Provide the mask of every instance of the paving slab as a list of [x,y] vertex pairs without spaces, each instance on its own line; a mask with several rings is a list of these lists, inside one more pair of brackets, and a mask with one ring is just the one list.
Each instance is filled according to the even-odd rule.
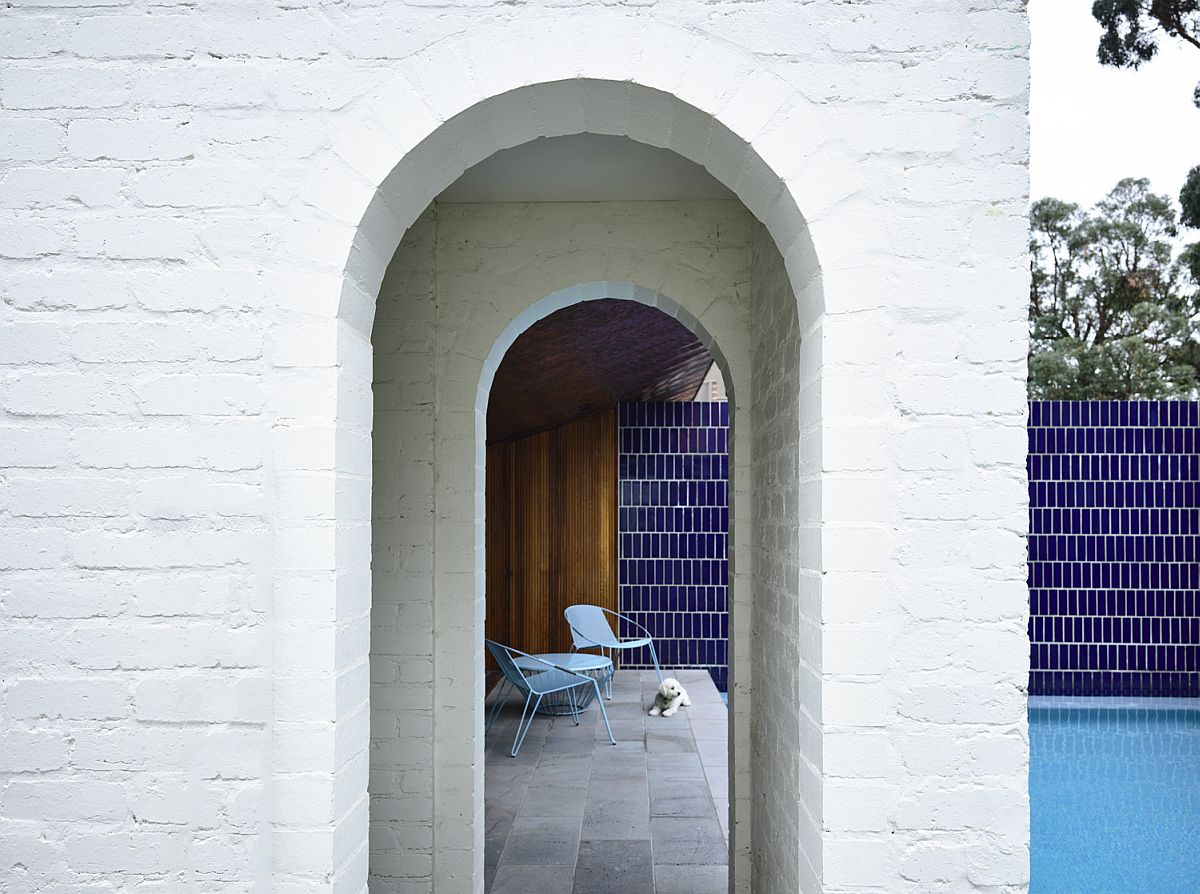
[[583,840],[580,845],[579,855],[571,894],[653,894],[654,888],[650,841],[619,840]]
[[728,894],[728,865],[683,866],[679,865],[656,865],[654,869],[655,875],[655,894]]
[[536,717],[517,759],[508,755],[520,713],[520,701],[512,700],[490,730],[485,745],[485,892],[496,894],[726,894],[728,822],[727,711],[706,671],[689,670],[672,672],[688,689],[694,704],[669,718],[647,716],[658,683],[653,671],[620,670],[614,681],[613,700],[604,700],[618,745],[611,745],[594,705],[584,712],[577,727],[570,717]]

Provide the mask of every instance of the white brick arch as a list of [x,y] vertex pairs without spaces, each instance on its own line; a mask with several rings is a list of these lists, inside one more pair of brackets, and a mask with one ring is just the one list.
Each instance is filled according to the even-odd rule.
[[823,176],[836,176],[836,190],[812,181],[809,155],[826,143],[818,106],[744,50],[700,31],[591,11],[585,28],[552,21],[539,28],[509,21],[439,42],[406,60],[399,77],[356,104],[354,118],[339,125],[339,135],[296,201],[323,213],[334,226],[323,234],[323,261],[346,274],[339,316],[356,324],[369,317],[392,246],[429,202],[468,168],[497,152],[537,138],[583,133],[614,134],[673,151],[701,165],[732,190],[768,230],[784,258],[795,289],[816,312],[823,304],[812,240],[802,209],[822,212],[862,184],[852,165],[839,164]]
[[[348,237],[338,304],[337,468],[338,494],[362,485],[370,450],[370,336],[379,284],[401,238],[430,201],[467,169],[495,152],[537,138],[588,132],[621,135],[675,152],[703,166],[733,191],[770,232],[791,282],[785,316],[769,323],[793,338],[786,351],[759,364],[789,363],[798,382],[800,331],[816,357],[822,308],[820,277],[811,238],[792,191],[758,150],[777,153],[799,140],[797,109],[806,102],[776,77],[755,69],[743,54],[715,41],[675,29],[614,24],[608,32],[500,30],[435,47],[405,64],[409,83],[387,87],[359,104],[359,123],[346,129],[300,202],[327,219],[328,230],[318,243],[331,253],[310,260],[332,267],[341,233]],[[449,656],[477,652],[482,633],[482,441],[479,437],[475,510],[454,518],[439,504],[435,538],[468,546],[473,528],[478,562],[434,550],[434,581],[476,581],[454,629],[435,628],[433,666],[438,711],[433,721],[433,813],[429,873],[432,890],[476,890],[482,883],[482,762],[476,760],[481,727],[472,705],[482,696],[482,674],[448,674]],[[338,509],[335,520],[336,568],[340,594],[331,633],[336,677],[331,775],[334,831],[330,878],[353,891],[365,880],[367,865],[365,651],[370,619],[370,516]],[[730,747],[743,753],[732,770],[738,787],[731,855],[735,886],[750,889],[750,711],[743,710]],[[797,819],[793,816],[761,850],[784,849],[759,861],[764,884],[781,871],[798,882],[796,860]],[[736,335],[745,360],[742,370],[726,370],[735,386],[742,379],[747,407],[752,399],[753,334],[743,331]],[[292,824],[289,803],[277,799],[274,822],[285,836]],[[461,350],[482,362],[495,344],[462,345]],[[791,468],[799,451],[800,429],[794,423],[783,437],[791,442]],[[605,52],[586,52],[578,43],[602,39]],[[809,873],[819,873],[820,853],[805,854]],[[276,845],[277,871],[291,858]],[[276,667],[277,678],[305,672]],[[443,624],[452,613],[443,605],[436,613]],[[300,859],[294,874],[301,877],[310,868]],[[740,692],[743,707],[750,697],[748,682]],[[699,310],[698,333],[710,324]],[[794,766],[794,758],[778,752],[775,757]],[[820,561],[812,554],[805,561],[815,570]],[[819,767],[818,751],[804,760]],[[445,78],[448,65],[461,76]],[[798,745],[799,731],[785,737]]]
[[[372,191],[351,243],[338,316],[357,325],[370,320],[379,283],[390,257],[386,249],[442,190],[468,169],[496,152],[539,138],[588,133],[619,135],[676,153],[700,165],[730,189],[765,226],[783,256],[796,294],[803,294],[807,313],[818,316],[824,305],[813,241],[791,185],[773,168],[753,141],[755,133],[766,133],[764,152],[775,151],[780,144],[803,144],[802,135],[789,133],[796,127],[795,105],[803,100],[773,76],[752,77],[736,66],[743,79],[713,84],[705,109],[657,87],[628,80],[602,80],[582,75],[560,80],[544,80],[485,98],[445,120],[403,155]],[[411,98],[387,94],[372,105],[381,119],[387,112],[409,114]],[[722,121],[719,110],[744,119],[750,137],[737,133]],[[336,156],[356,158],[369,149],[343,142],[333,149]],[[378,119],[354,138],[366,139],[374,126],[392,133],[390,124]],[[754,119],[742,105],[753,101],[756,108],[773,110]],[[729,62],[716,58],[704,64],[715,69]],[[360,173],[372,169],[363,163]]]

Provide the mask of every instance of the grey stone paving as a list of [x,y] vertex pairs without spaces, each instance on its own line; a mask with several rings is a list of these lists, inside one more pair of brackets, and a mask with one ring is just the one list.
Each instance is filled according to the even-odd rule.
[[727,891],[728,815],[727,710],[705,670],[673,671],[686,687],[693,704],[669,718],[647,716],[658,681],[653,671],[618,671],[613,682],[613,699],[605,701],[617,746],[610,744],[594,704],[575,727],[570,717],[537,718],[515,760],[509,754],[522,703],[513,697],[488,735],[486,746],[485,885],[490,894],[723,894]]

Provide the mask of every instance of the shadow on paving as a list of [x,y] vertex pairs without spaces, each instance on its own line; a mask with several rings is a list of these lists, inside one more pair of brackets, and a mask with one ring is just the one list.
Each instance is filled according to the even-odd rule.
[[604,701],[617,745],[611,745],[594,704],[581,717],[577,727],[570,717],[537,717],[516,759],[509,756],[522,701],[512,697],[486,738],[485,891],[497,894],[726,894],[728,881],[728,813],[727,708],[705,670],[673,671],[687,689],[693,705],[668,718],[648,716],[658,681],[653,671],[618,671],[613,681],[613,699]]

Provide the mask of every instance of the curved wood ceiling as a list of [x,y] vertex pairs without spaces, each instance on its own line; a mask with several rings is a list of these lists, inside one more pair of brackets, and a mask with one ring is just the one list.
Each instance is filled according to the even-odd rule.
[[536,322],[515,341],[498,368],[490,394],[487,419],[489,443],[507,440],[550,428],[612,407],[623,401],[663,401],[692,400],[713,360],[708,351],[690,330],[658,309],[632,301],[605,299],[574,304]]

